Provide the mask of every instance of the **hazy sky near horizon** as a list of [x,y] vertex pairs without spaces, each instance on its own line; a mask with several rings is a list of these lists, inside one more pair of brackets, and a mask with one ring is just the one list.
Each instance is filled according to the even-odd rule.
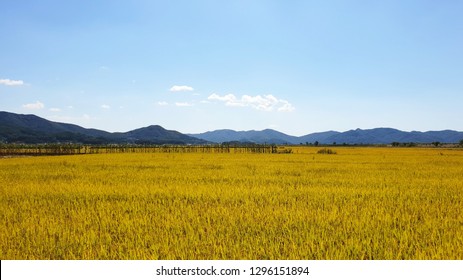
[[450,129],[463,130],[463,1],[404,0],[376,1],[307,1],[303,0],[233,1],[121,1],[113,0],[91,1],[26,1],[0,0],[0,111],[37,115],[52,120],[112,131],[126,131],[153,124],[185,133],[197,133],[215,129],[256,130],[270,128],[298,136],[314,132],[330,130],[344,131],[357,128],[391,127],[407,131],[416,130],[422,131]]

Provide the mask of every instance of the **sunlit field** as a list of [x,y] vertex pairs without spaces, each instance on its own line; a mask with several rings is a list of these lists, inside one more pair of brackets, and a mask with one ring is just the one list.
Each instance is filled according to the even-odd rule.
[[0,159],[0,259],[7,259],[292,259],[463,259],[463,149],[403,148],[365,148],[335,147],[336,154],[318,154],[319,147],[293,147],[293,154],[143,153],[128,153],[6,158]]

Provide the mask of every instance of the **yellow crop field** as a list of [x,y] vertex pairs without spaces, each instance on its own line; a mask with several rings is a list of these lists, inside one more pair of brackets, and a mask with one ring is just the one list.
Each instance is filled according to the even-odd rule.
[[0,159],[0,259],[268,259],[463,259],[463,149],[335,147],[337,154],[318,154],[316,147],[292,147],[293,154],[183,153],[127,153],[6,158]]

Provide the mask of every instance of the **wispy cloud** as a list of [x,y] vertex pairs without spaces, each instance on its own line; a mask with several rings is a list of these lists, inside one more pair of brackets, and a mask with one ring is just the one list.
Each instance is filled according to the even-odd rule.
[[23,108],[31,110],[36,110],[43,109],[45,106],[42,102],[38,101],[34,102],[36,103],[31,103],[22,105]]
[[49,111],[54,112],[60,112],[63,111],[59,108],[50,108]]
[[181,86],[175,85],[170,88],[171,93],[172,92],[177,92],[188,91],[192,91],[195,89],[189,86],[183,85]]
[[295,110],[294,106],[291,105],[288,101],[274,97],[273,95],[263,95],[265,96],[258,95],[254,96],[244,95],[238,98],[233,94],[229,94],[222,96],[214,93],[209,96],[208,100],[224,102],[226,106],[245,107],[251,107],[258,110],[267,111],[273,111],[275,110],[281,112],[290,112]]
[[179,107],[189,107],[193,106],[193,104],[186,102],[176,102],[175,105]]
[[24,85],[24,82],[21,80],[16,80],[4,79],[0,79],[0,84],[8,86],[19,86]]
[[104,104],[100,106],[102,107],[100,108],[107,110],[111,108],[110,105]]
[[164,101],[161,101],[156,103],[160,106],[167,106],[168,104],[168,103]]
[[225,102],[226,105],[229,106],[245,106],[240,104],[235,95],[231,94],[223,95],[225,96],[220,96],[214,93],[215,94],[211,94],[208,98],[208,100],[215,100]]
[[295,110],[295,107],[287,101],[285,100],[279,100],[281,104],[281,105],[277,110],[277,111],[282,112],[291,112]]

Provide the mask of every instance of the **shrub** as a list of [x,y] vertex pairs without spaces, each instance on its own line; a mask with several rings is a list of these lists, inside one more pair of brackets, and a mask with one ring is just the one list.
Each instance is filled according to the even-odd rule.
[[330,149],[325,148],[320,150],[316,153],[321,154],[337,154],[337,152],[331,149]]

